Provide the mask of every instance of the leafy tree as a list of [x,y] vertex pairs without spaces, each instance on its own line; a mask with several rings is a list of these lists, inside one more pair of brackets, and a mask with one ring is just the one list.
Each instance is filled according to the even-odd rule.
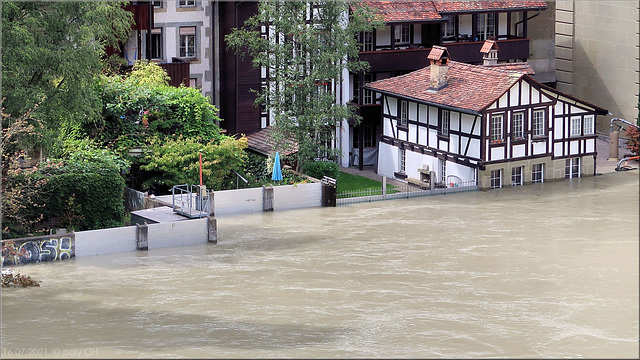
[[151,138],[158,136],[165,137],[180,135],[187,137],[201,137],[205,142],[221,138],[220,128],[215,124],[219,119],[216,114],[217,110],[201,92],[195,88],[169,86],[167,73],[158,64],[143,62],[137,62],[129,76],[101,76],[94,85],[102,101],[103,122],[87,124],[83,127],[67,128],[67,132],[90,137],[124,155],[131,147],[146,147]]
[[133,20],[132,15],[121,7],[122,2],[103,1],[99,2],[19,1],[2,1],[2,92],[6,99],[3,103],[5,112],[15,117],[34,108],[35,104],[42,102],[37,112],[48,128],[57,129],[63,122],[82,123],[99,120],[101,105],[93,86],[94,77],[102,71],[106,45],[115,45],[119,39],[128,38]]
[[[274,118],[273,139],[281,153],[291,149],[286,140],[294,140],[299,148],[295,155],[298,167],[315,158],[334,158],[340,151],[332,146],[337,122],[350,118],[357,119],[353,109],[340,102],[338,94],[339,86],[344,69],[355,72],[367,70],[369,64],[358,60],[359,45],[355,36],[359,32],[372,30],[381,26],[382,22],[376,20],[365,6],[360,7],[347,18],[349,11],[349,1],[260,1],[258,13],[246,21],[244,27],[235,30],[226,37],[227,44],[241,55],[250,55],[254,66],[266,69],[268,77],[266,86],[257,91],[256,104],[265,106]],[[261,26],[268,25],[269,34],[265,38],[261,33]]]
[[199,154],[202,154],[203,162],[203,182],[209,189],[221,190],[225,179],[235,175],[232,171],[239,171],[247,159],[244,150],[247,146],[247,141],[244,136],[238,140],[225,136],[218,142],[213,141],[203,144],[198,139],[178,137],[174,139],[162,140],[158,137],[152,141],[149,152],[146,158],[147,163],[141,167],[155,175],[143,184],[144,189],[155,188],[168,189],[175,185],[199,183]]

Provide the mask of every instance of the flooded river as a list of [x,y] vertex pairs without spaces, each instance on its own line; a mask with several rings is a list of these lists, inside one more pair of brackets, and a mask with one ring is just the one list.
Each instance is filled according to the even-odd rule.
[[111,358],[115,357],[264,358],[369,358],[373,357],[432,358],[569,358],[582,357],[615,358],[638,358],[639,308],[639,190],[638,171],[504,189],[361,204],[219,218],[219,244],[86,257],[64,262],[22,266],[17,269],[42,281],[40,288],[2,290],[2,357]]

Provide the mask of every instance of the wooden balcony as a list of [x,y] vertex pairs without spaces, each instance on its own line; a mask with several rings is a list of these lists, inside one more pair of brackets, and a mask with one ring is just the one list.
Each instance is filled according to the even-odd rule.
[[[370,67],[370,72],[393,72],[414,71],[429,65],[427,58],[431,48],[415,49],[411,49],[393,50],[382,50],[366,52],[361,52],[359,55],[360,60],[368,61]],[[484,42],[459,42],[445,43],[441,45],[446,47],[450,55],[452,60],[467,63],[482,63],[483,59],[480,50]],[[496,40],[499,48],[498,57],[498,61],[517,60],[527,60],[529,56],[529,39],[525,38]]]
[[169,85],[176,87],[178,87],[182,84],[188,88],[190,84],[190,62],[178,61],[177,62],[175,58],[172,63],[159,63],[158,65],[166,71],[170,78]]
[[127,11],[133,13],[134,23],[132,26],[132,30],[150,30],[154,23],[154,16],[153,5],[145,4],[129,4],[122,7]]

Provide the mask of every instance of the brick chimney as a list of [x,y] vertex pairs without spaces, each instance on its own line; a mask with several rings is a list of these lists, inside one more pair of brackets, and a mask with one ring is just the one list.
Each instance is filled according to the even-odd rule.
[[482,47],[480,51],[483,55],[483,65],[496,65],[498,62],[498,46],[494,40],[486,40]]
[[433,46],[427,58],[430,60],[430,84],[428,90],[433,91],[437,91],[443,88],[447,85],[448,81],[447,71],[448,67],[449,53],[445,47],[437,46]]

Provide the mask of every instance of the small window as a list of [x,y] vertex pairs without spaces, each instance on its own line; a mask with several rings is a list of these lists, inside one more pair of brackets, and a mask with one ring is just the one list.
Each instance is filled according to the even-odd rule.
[[395,42],[398,44],[408,44],[410,41],[410,25],[397,25],[395,28]]
[[544,165],[545,164],[542,163],[538,164],[533,164],[532,167],[532,183],[539,183],[543,182],[544,178]]
[[512,137],[513,141],[524,140],[524,113],[520,112],[516,113],[513,113],[512,118]]
[[438,159],[438,163],[440,171],[440,181],[441,183],[445,183],[446,179],[446,167],[447,169],[446,163],[446,159]]
[[523,167],[514,167],[512,169],[511,184],[512,186],[516,186],[523,185]]
[[444,15],[443,18],[447,21],[444,23],[443,36],[443,37],[448,38],[453,38],[455,35],[455,15]]
[[449,134],[450,117],[450,113],[449,110],[442,110],[441,115],[441,123],[440,125],[438,134],[442,136],[448,136]]
[[195,7],[195,0],[180,0],[179,3],[179,7]]
[[151,46],[152,44],[151,53],[152,59],[163,59],[163,37],[162,28],[153,28],[151,31]]
[[196,27],[179,27],[180,41],[180,57],[192,58],[196,58]]
[[490,133],[491,143],[500,143],[504,141],[503,132],[503,115],[491,115],[490,129]]
[[162,0],[158,0],[156,1],[152,1],[152,3],[155,9],[156,8],[163,8],[163,2]]
[[581,134],[581,124],[582,120],[580,116],[573,116],[571,118],[570,135],[573,136],[580,136]]
[[[363,92],[363,104],[373,104],[374,102],[374,93],[372,90],[364,89]],[[364,75],[364,83],[365,85],[373,81],[373,75],[372,73],[368,73]]]
[[189,81],[189,87],[197,88],[198,87],[198,83],[197,78],[190,78]]
[[595,133],[594,131],[595,119],[594,115],[588,115],[584,117],[584,125],[583,132],[584,130],[584,135],[591,135]]
[[362,51],[374,51],[374,39],[373,32],[364,32],[363,35],[363,46]]
[[580,177],[580,158],[575,157],[577,158],[572,158],[566,159],[565,166],[565,178],[576,178]]
[[502,169],[498,170],[492,170],[491,173],[490,182],[490,187],[493,189],[498,188],[502,188]]
[[404,173],[405,173],[406,167],[406,150],[404,149],[400,149],[399,152],[399,172]]
[[533,112],[532,127],[532,136],[535,137],[541,137],[545,136],[545,111],[543,110],[534,110]]
[[407,127],[408,119],[408,102],[404,100],[401,101],[400,118],[400,126],[405,127]]

